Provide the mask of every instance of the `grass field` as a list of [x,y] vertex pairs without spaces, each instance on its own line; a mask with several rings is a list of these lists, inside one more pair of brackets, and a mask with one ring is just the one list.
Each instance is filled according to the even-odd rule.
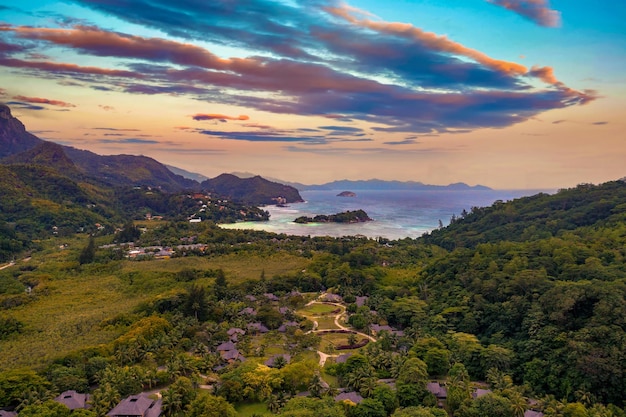
[[275,415],[268,411],[265,403],[242,403],[236,405],[235,408],[237,412],[240,417],[249,417],[255,414],[267,416]]
[[[124,329],[99,326],[103,321],[122,314],[129,314],[140,304],[174,288],[186,288],[190,283],[175,282],[174,274],[184,268],[201,269],[223,269],[229,282],[238,282],[249,279],[258,279],[263,271],[269,276],[302,270],[307,264],[308,260],[285,254],[280,254],[264,257],[241,255],[229,255],[214,257],[192,257],[145,261],[114,261],[104,264],[77,265],[78,250],[86,245],[86,239],[59,240],[48,244],[45,250],[34,254],[32,259],[18,261],[16,265],[0,271],[0,279],[12,279],[17,275],[22,282],[38,282],[30,296],[30,302],[7,310],[0,310],[1,317],[14,317],[24,324],[23,332],[0,342],[0,370],[12,369],[27,366],[37,368],[46,364],[52,359],[83,348],[105,344],[115,339]],[[195,281],[201,285],[212,284],[212,279],[205,278]],[[61,249],[60,243],[67,243],[68,247]]]

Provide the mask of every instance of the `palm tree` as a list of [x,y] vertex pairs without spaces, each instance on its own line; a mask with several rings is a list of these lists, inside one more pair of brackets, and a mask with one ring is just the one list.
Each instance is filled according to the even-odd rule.
[[183,411],[183,407],[182,396],[172,388],[165,390],[162,394],[162,408],[163,412],[166,417],[172,417],[176,416],[179,412]]
[[308,388],[308,389],[312,396],[316,397],[321,398],[322,394],[324,391],[324,386],[322,382],[322,380],[319,374],[315,374],[311,380],[311,382]]
[[359,392],[364,398],[368,398],[372,396],[375,390],[378,386],[378,382],[376,378],[374,377],[369,377],[371,378],[367,378],[361,382],[361,386],[360,387]]

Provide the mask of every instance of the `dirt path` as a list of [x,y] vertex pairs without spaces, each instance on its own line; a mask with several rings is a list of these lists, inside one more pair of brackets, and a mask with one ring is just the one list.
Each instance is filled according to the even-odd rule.
[[12,261],[11,262],[7,264],[0,267],[0,270],[3,270],[4,269],[15,265],[15,263],[16,262]]
[[326,354],[318,350],[317,353],[320,357],[319,362],[320,367],[322,367],[326,364],[325,363],[329,357],[334,357],[332,358],[339,356],[336,354],[332,355]]

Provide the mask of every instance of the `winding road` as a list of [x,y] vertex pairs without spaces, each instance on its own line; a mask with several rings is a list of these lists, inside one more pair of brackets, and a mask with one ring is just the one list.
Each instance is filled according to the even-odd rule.
[[[376,338],[372,336],[349,328],[344,326],[339,322],[340,318],[344,315],[346,311],[346,307],[343,305],[338,303],[314,300],[306,304],[306,307],[317,303],[319,304],[332,305],[340,308],[341,310],[334,318],[334,323],[336,327],[340,330],[347,331],[351,333],[355,334],[368,339],[373,342],[376,342]],[[337,354],[327,354],[318,350],[317,353],[319,356],[319,363],[320,367],[324,366],[328,358],[334,358],[340,356]],[[338,330],[336,329],[319,329],[319,325],[317,321],[313,320],[314,325],[312,330],[306,333],[318,333],[327,331]]]

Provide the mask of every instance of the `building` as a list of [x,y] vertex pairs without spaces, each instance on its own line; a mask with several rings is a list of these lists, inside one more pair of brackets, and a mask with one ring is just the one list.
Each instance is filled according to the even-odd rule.
[[84,409],[89,408],[88,399],[89,401],[89,394],[79,393],[73,390],[69,390],[62,393],[53,400],[66,406],[71,410],[80,409]]
[[161,399],[154,400],[150,398],[144,393],[130,396],[124,399],[106,415],[110,417],[157,417],[161,416]]

